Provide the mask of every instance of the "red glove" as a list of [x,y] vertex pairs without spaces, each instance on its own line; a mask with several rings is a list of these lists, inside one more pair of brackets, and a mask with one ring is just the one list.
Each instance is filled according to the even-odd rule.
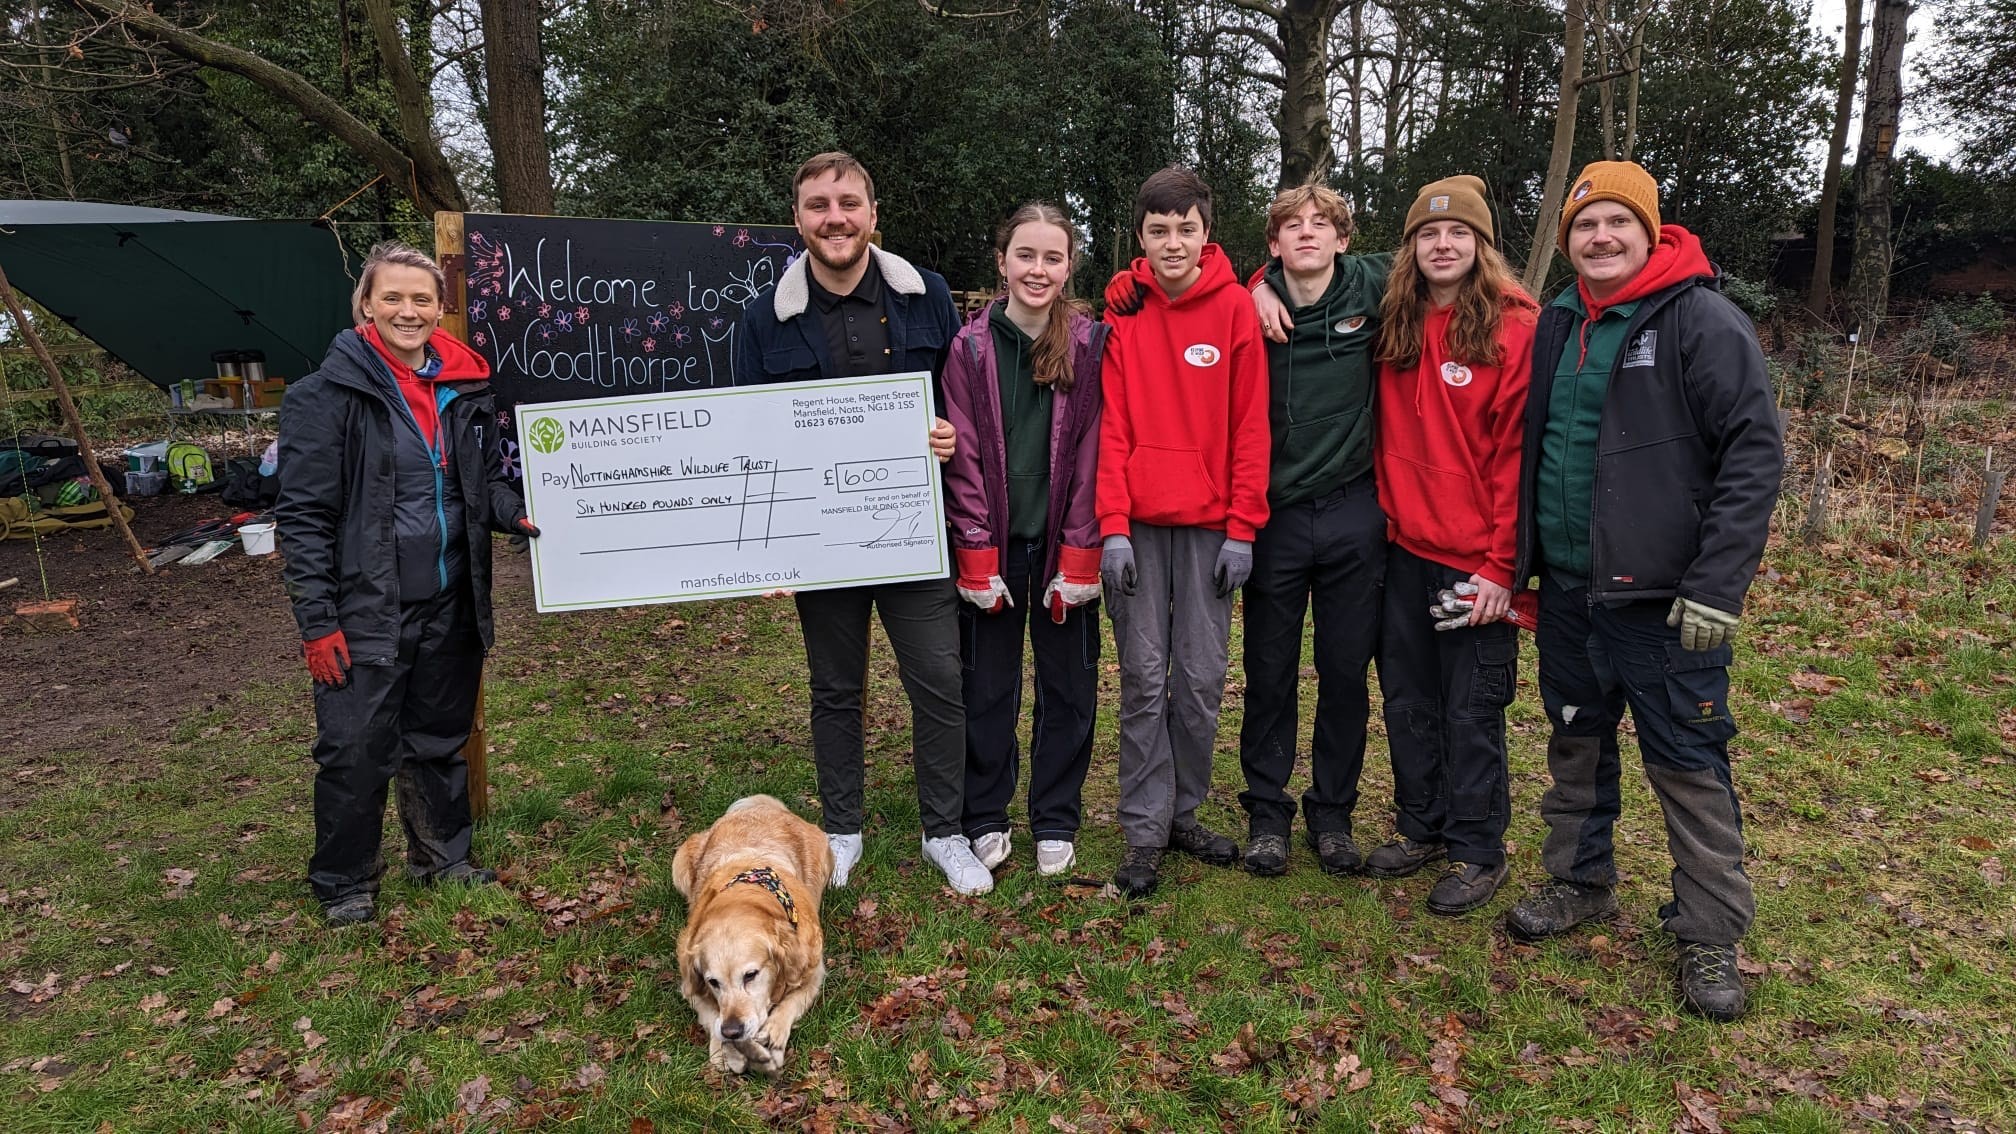
[[1148,285],[1144,284],[1130,272],[1120,272],[1113,277],[1104,293],[1107,314],[1130,316],[1140,311],[1148,296]]
[[1054,623],[1062,624],[1070,608],[1086,604],[1099,597],[1101,548],[1074,548],[1066,546],[1060,549],[1057,573],[1046,589],[1044,597]]
[[529,537],[536,538],[541,535],[541,531],[529,518],[521,517],[516,521],[515,526],[524,534]]
[[314,681],[332,688],[341,688],[347,683],[347,672],[351,662],[346,640],[342,630],[324,636],[303,642],[304,654],[309,671]]
[[1533,589],[1524,589],[1513,592],[1511,607],[1505,616],[1505,620],[1520,628],[1537,633],[1538,625],[1538,591]]
[[988,613],[997,613],[1007,604],[1012,604],[1004,581],[996,570],[1000,555],[993,549],[963,549],[955,549],[955,560],[958,570],[956,586],[961,598]]

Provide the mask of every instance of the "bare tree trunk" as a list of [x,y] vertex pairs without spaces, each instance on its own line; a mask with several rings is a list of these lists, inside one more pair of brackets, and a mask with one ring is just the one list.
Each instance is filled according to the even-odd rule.
[[[292,105],[404,190],[424,213],[467,210],[467,203],[453,171],[442,155],[429,123],[421,122],[417,134],[409,132],[404,147],[388,139],[296,73],[255,54],[190,31],[129,0],[69,0],[78,8],[108,22],[116,22],[139,38],[159,44],[175,54],[210,68],[240,75]],[[384,63],[399,87],[395,69],[404,66],[408,92],[417,91],[424,107],[425,93],[397,44]],[[409,97],[400,96],[402,125],[407,120]],[[387,9],[386,0],[366,0],[373,9]]]
[[457,180],[434,135],[431,94],[420,79],[407,52],[406,41],[392,7],[392,0],[364,0],[365,10],[387,78],[392,88],[402,133],[413,169],[411,179],[437,184],[453,183]]
[[1841,170],[1856,90],[1862,33],[1862,0],[1846,0],[1845,41],[1839,75],[1835,116],[1823,177],[1817,229],[1815,262],[1809,290],[1808,309],[1816,316],[1824,318],[1831,304],[1836,218],[1840,192]]
[[1856,234],[1847,300],[1853,319],[1871,332],[1887,307],[1891,259],[1892,157],[1902,104],[1901,63],[1912,6],[1908,0],[1877,0],[1872,22],[1870,71],[1865,92],[1863,120],[1855,171],[1857,198]]
[[1351,85],[1348,104],[1350,137],[1349,146],[1354,188],[1361,186],[1363,175],[1363,93],[1365,58],[1365,44],[1363,20],[1364,0],[1353,0],[1350,6]]
[[540,6],[537,0],[481,0],[485,66],[488,85],[487,124],[500,203],[505,212],[545,215],[554,212],[555,196],[545,118],[545,69],[540,37]]
[[1573,147],[1579,91],[1584,61],[1588,7],[1601,0],[1567,0],[1565,19],[1566,43],[1563,60],[1555,129],[1542,200],[1523,281],[1527,291],[1537,294],[1544,284],[1555,248],[1554,231],[1557,226]]
[[1642,73],[1646,26],[1649,21],[1652,0],[1639,0],[1634,17],[1633,37],[1628,62],[1631,71],[1626,95],[1625,128],[1621,151],[1621,160],[1628,161],[1633,160],[1638,124],[1639,98]]
[[1284,87],[1278,119],[1281,153],[1280,189],[1328,178],[1334,159],[1329,116],[1328,82],[1330,29],[1338,10],[1333,0],[1287,0],[1281,6],[1278,22],[1280,41],[1284,49],[1283,67]]
[[[1601,137],[1604,161],[1617,161],[1615,76],[1603,79],[1599,86],[1600,119]],[[1594,71],[1600,75],[1610,75],[1610,56],[1608,7],[1611,0],[1593,0],[1589,7],[1595,18],[1589,32],[1595,40]]]
[[29,10],[33,38],[38,45],[37,58],[41,65],[43,84],[51,89],[40,92],[39,97],[47,108],[58,157],[60,174],[66,197],[74,201],[77,197],[67,135],[58,113],[56,101],[51,92],[55,85],[55,79],[45,51],[39,46],[42,42],[42,19],[40,3],[32,3]]

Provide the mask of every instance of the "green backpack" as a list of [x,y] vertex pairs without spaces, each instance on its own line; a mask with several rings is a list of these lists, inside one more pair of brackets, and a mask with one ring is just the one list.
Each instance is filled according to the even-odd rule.
[[214,478],[209,455],[202,447],[191,441],[182,440],[173,442],[167,450],[165,462],[167,474],[183,493],[193,493],[212,482]]

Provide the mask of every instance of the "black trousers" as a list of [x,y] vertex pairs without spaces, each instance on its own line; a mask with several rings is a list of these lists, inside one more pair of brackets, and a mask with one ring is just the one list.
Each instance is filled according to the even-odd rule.
[[1304,617],[1313,597],[1317,700],[1311,758],[1311,787],[1302,800],[1305,820],[1312,831],[1350,831],[1363,763],[1370,708],[1366,676],[1379,639],[1386,524],[1373,477],[1367,474],[1325,497],[1276,509],[1254,542],[1254,569],[1243,591],[1245,695],[1239,750],[1247,788],[1239,795],[1253,833],[1287,834],[1297,807],[1285,789],[1295,764]]
[[965,713],[962,705],[956,591],[950,577],[941,579],[797,593],[796,600],[808,661],[814,753],[825,831],[837,834],[860,833],[864,824],[863,716],[871,613],[878,614],[897,658],[900,679],[911,704],[913,762],[923,828],[929,838],[962,834]]
[[1417,556],[1394,543],[1388,553],[1379,671],[1395,786],[1396,824],[1401,834],[1416,841],[1447,843],[1451,861],[1497,866],[1505,860],[1504,836],[1509,820],[1510,804],[1504,711],[1515,693],[1518,630],[1503,620],[1479,627],[1437,631],[1429,611],[1441,589],[1469,579],[1469,574]]
[[466,582],[428,600],[402,607],[395,663],[388,665],[353,664],[343,688],[315,685],[314,700],[318,731],[312,754],[318,766],[314,792],[316,839],[308,876],[315,895],[327,905],[359,893],[377,893],[384,865],[381,854],[382,822],[388,787],[396,779],[399,816],[406,835],[409,874],[422,880],[468,858],[472,832],[466,764],[461,751],[470,734],[483,665],[483,651]]
[[1731,945],[1742,937],[1754,918],[1754,891],[1744,869],[1740,805],[1733,786],[1726,744],[1737,732],[1727,701],[1732,650],[1689,651],[1680,646],[1679,629],[1665,626],[1671,600],[1647,600],[1611,606],[1590,602],[1587,588],[1542,572],[1538,636],[1540,689],[1553,730],[1547,752],[1552,785],[1541,800],[1541,814],[1550,829],[1542,850],[1543,863],[1553,877],[1587,885],[1614,885],[1613,829],[1621,809],[1618,725],[1627,706],[1633,718],[1643,770],[1661,807],[1673,864],[1673,899],[1660,910],[1665,928],[1683,940]]
[[1063,624],[1054,622],[1041,600],[1050,579],[1043,574],[1047,549],[1039,542],[1013,541],[1007,551],[1004,579],[1014,605],[988,614],[963,601],[958,605],[967,731],[963,830],[970,838],[1009,828],[1007,809],[1019,779],[1020,747],[1017,734],[1023,687],[1024,626],[1034,662],[1035,698],[1031,731],[1028,806],[1029,829],[1034,838],[1074,841],[1081,820],[1081,793],[1090,763],[1096,708],[1100,641],[1098,601],[1068,609]]

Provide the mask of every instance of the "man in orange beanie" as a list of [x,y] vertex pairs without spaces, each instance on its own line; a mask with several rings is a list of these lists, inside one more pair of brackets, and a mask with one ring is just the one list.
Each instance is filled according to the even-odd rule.
[[1596,162],[1572,181],[1558,236],[1578,279],[1544,310],[1536,330],[1520,492],[1516,580],[1540,576],[1539,683],[1553,730],[1547,754],[1553,784],[1540,805],[1549,829],[1542,862],[1555,881],[1511,909],[1507,928],[1529,941],[1617,915],[1612,830],[1620,810],[1618,725],[1627,706],[1634,720],[1645,773],[1662,807],[1673,860],[1673,899],[1660,909],[1663,924],[1680,942],[1679,990],[1687,1007],[1716,1020],[1735,1019],[1747,1006],[1735,947],[1755,916],[1726,744],[1737,730],[1727,706],[1730,642],[1764,547],[1780,480],[1783,440],[1754,326],[1720,291],[1720,277],[1691,232],[1660,220],[1656,182],[1635,162]]

